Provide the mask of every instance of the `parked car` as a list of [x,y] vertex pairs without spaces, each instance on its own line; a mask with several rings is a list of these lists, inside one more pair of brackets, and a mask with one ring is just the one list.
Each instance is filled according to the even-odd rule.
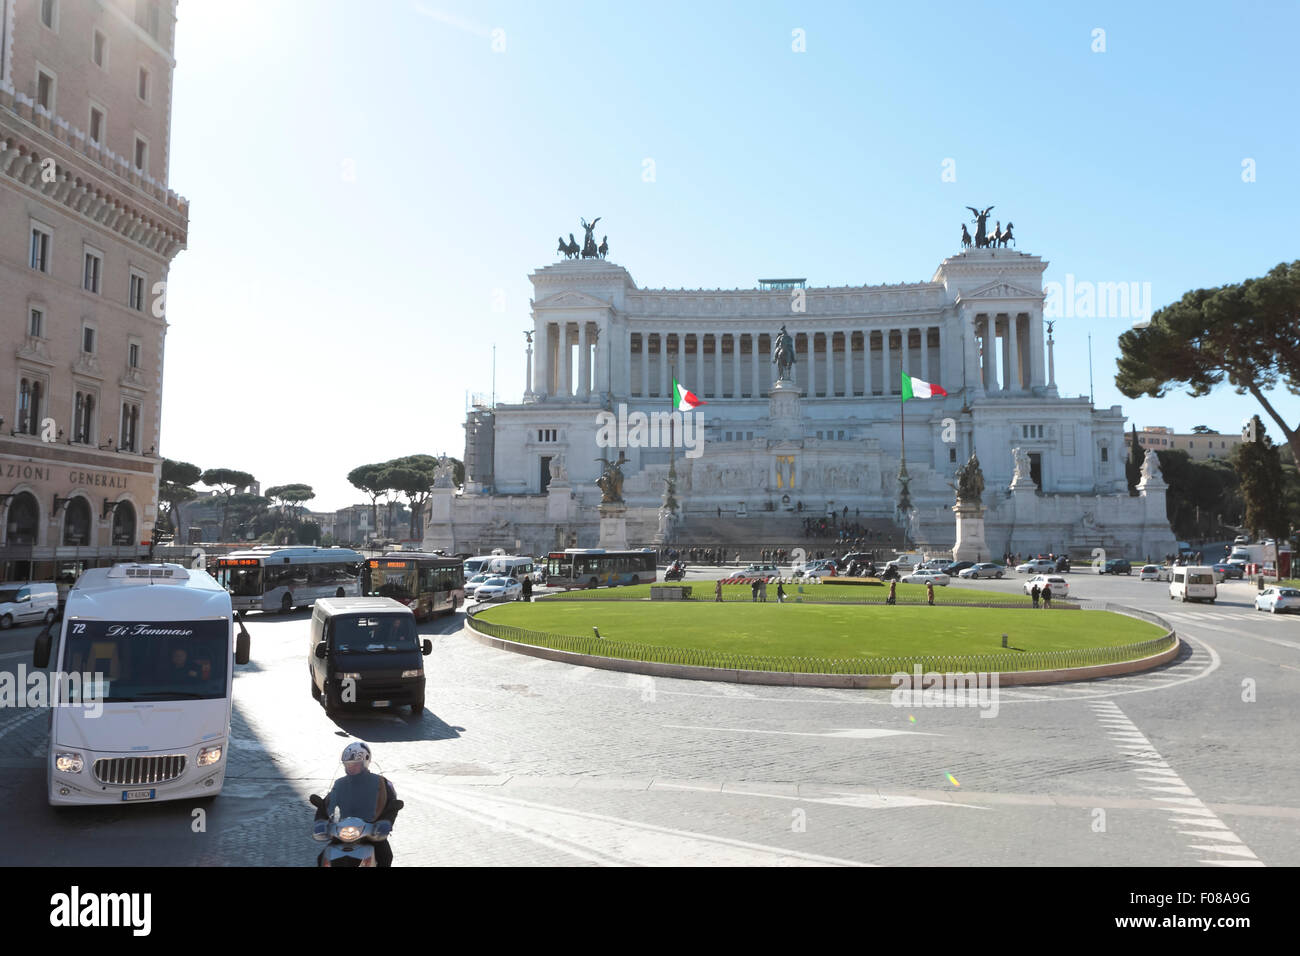
[[975,564],[959,572],[958,576],[963,579],[1002,578],[1006,570],[1004,566],[995,563],[986,562]]
[[1226,579],[1242,579],[1244,575],[1244,564],[1233,562],[1218,562],[1211,566],[1216,576],[1216,581],[1221,582]]
[[963,571],[974,566],[974,562],[967,561],[950,563],[944,566],[941,570],[946,574],[953,576],[957,576]]
[[1280,613],[1287,613],[1300,611],[1300,589],[1276,586],[1271,586],[1266,588],[1257,595],[1254,606],[1256,610],[1266,610],[1275,614]]
[[900,578],[901,582],[913,584],[923,584],[932,583],[937,586],[947,586],[950,582],[950,576],[938,570],[923,568]]
[[1107,560],[1101,573],[1108,574],[1120,574],[1131,575],[1132,569],[1130,562],[1125,559],[1120,558]]
[[1021,573],[1038,574],[1051,573],[1056,571],[1056,562],[1049,559],[1033,559],[1017,566],[1016,571]]
[[1041,591],[1045,585],[1050,585],[1053,598],[1063,598],[1068,596],[1069,585],[1065,578],[1058,575],[1036,575],[1024,583],[1024,593],[1027,595],[1031,594],[1033,588],[1036,584]]
[[475,599],[479,602],[518,600],[522,595],[522,584],[514,577],[492,576],[478,586],[475,592]]
[[[782,572],[778,566],[770,564],[751,564],[734,576],[739,578],[752,579],[779,576]],[[806,567],[812,569],[812,563]],[[824,562],[814,562],[820,565]]]

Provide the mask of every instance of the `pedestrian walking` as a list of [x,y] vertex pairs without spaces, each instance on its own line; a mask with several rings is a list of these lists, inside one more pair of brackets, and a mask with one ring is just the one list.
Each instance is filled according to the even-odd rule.
[[715,583],[715,602],[723,602],[722,591],[722,584],[721,579],[717,579]]
[[1034,608],[1039,608],[1040,588],[1038,584],[1034,584],[1031,590],[1032,604]]
[[1042,594],[1043,604],[1044,608],[1050,608],[1052,593],[1050,584],[1048,584],[1043,587]]
[[767,597],[767,577],[760,580],[759,591],[760,603],[766,603]]
[[752,602],[756,603],[758,600],[758,593],[759,583],[757,579],[756,579],[751,582]]
[[896,580],[891,580],[886,605],[896,605]]
[[933,606],[934,604],[934,585],[932,581],[927,582],[927,595],[928,605]]
[[525,576],[522,585],[522,600],[526,602],[532,602],[532,596],[533,584],[530,576]]
[[784,603],[785,595],[782,582],[778,579],[776,594],[778,603]]

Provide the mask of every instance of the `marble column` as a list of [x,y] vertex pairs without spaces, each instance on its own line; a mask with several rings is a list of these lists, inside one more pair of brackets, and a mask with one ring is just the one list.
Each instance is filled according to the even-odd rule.
[[852,358],[853,340],[853,330],[847,330],[843,333],[844,339],[844,396],[851,398],[854,394],[854,375]]
[[566,399],[572,397],[573,391],[573,355],[569,343],[569,323],[561,323],[561,348],[563,353],[564,379],[563,394]]
[[759,397],[762,392],[759,377],[759,366],[758,362],[759,342],[759,336],[755,333],[751,333],[749,337],[751,344],[751,366],[749,394],[753,397]]
[[702,394],[704,386],[704,339],[705,337],[703,333],[695,333],[696,359],[696,374],[694,379],[687,387],[697,394]]
[[648,396],[650,391],[649,386],[649,334],[643,331],[639,335],[641,352],[639,393],[643,398]]
[[545,396],[549,394],[549,355],[551,347],[550,338],[550,323],[543,323],[539,330],[537,348],[537,360],[534,368],[533,391],[540,396]]
[[928,338],[929,328],[923,326],[920,330],[921,336],[921,377],[924,381],[931,382],[930,370]]
[[587,336],[587,325],[585,320],[578,323],[578,378],[577,397],[584,400],[588,397],[590,389],[590,351]]
[[816,345],[816,334],[810,331],[807,335],[808,350],[807,348],[807,360],[808,376],[807,393],[810,398],[816,396],[816,367],[815,363]]
[[659,397],[670,398],[671,381],[670,376],[670,355],[668,348],[670,333],[661,333],[660,338],[661,345],[660,352],[660,367],[659,372],[660,384]]
[[723,380],[722,369],[723,367],[722,336],[715,331],[712,335],[714,351],[714,381],[715,381],[713,398],[717,399],[723,396]]
[[1008,326],[1009,362],[1007,375],[1008,383],[1008,388],[1014,391],[1021,391],[1022,385],[1019,353],[1018,314],[1008,314]]
[[866,329],[863,333],[864,353],[864,397],[870,398],[873,394],[872,390],[873,386],[872,361],[872,333],[870,329]]

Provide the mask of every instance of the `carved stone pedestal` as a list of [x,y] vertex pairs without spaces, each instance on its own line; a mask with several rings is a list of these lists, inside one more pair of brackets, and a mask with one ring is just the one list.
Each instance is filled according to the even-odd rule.
[[612,503],[599,505],[600,521],[599,547],[606,550],[627,550],[626,514],[627,508],[625,504],[619,503]]
[[953,508],[956,518],[956,542],[953,549],[953,559],[958,562],[963,561],[981,562],[991,559],[991,552],[985,540],[984,529],[984,510],[980,504],[959,501]]

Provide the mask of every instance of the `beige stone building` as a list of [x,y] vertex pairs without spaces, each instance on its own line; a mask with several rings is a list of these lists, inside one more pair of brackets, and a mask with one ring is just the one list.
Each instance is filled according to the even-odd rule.
[[1138,443],[1145,450],[1165,451],[1172,450],[1184,450],[1193,460],[1227,459],[1235,448],[1243,442],[1240,434],[1220,434],[1176,433],[1170,428],[1162,426],[1146,426],[1137,432]]
[[174,0],[0,0],[0,310],[0,571],[5,579],[41,578],[147,552],[153,531],[161,459],[159,426],[165,333],[164,302],[169,263],[187,243],[188,204],[167,187],[176,6]]

